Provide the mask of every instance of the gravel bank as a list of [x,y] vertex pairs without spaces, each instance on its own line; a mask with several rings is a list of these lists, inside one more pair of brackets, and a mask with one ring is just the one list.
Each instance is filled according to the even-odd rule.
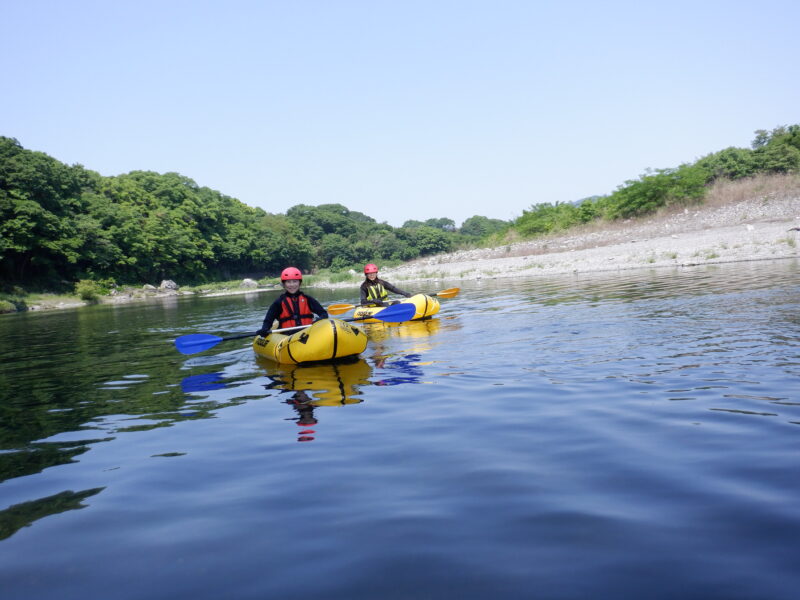
[[[800,233],[800,194],[770,194],[718,205],[708,204],[627,222],[589,227],[566,234],[492,248],[468,250],[421,259],[393,268],[381,268],[381,276],[390,281],[470,280],[505,277],[529,277],[648,268],[689,267],[718,263],[799,258]],[[30,310],[73,308],[87,304],[77,301],[30,305]],[[105,303],[126,303],[140,299],[125,295],[102,300]],[[272,290],[230,290],[212,295],[253,294]],[[352,281],[307,287],[336,288],[357,286]],[[183,291],[158,295],[172,300]]]
[[415,281],[443,279],[473,280],[489,277],[525,277],[571,273],[611,271],[646,268],[681,267],[747,261],[797,258],[800,230],[800,195],[782,196],[770,195],[718,206],[703,205],[598,228],[586,228],[580,231],[488,249],[476,249],[431,257],[381,271],[381,275],[391,281]]

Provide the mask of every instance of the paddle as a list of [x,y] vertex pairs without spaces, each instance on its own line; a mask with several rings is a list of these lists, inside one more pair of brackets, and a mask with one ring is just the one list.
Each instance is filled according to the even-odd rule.
[[430,296],[445,298],[451,298],[456,296],[460,291],[460,287],[453,287],[455,288],[450,288],[440,291],[436,293],[428,294]]
[[[326,310],[330,314],[335,315],[342,314],[356,307],[356,305],[350,304],[333,304],[328,306]],[[427,294],[426,295],[435,297],[446,298],[451,298],[456,296],[460,292],[460,288],[456,287],[454,288],[449,288],[435,293]]]
[[[192,354],[201,352],[209,349],[224,341],[247,338],[256,336],[259,332],[251,332],[232,336],[224,337],[215,336],[210,334],[190,334],[178,337],[174,341],[177,350],[183,354]],[[351,322],[371,318],[386,322],[402,322],[412,319],[416,312],[416,308],[411,304],[398,304],[382,310],[378,316],[341,319],[345,322]],[[293,327],[271,330],[272,333],[300,330],[311,326],[309,325],[302,325]]]
[[333,304],[326,307],[327,312],[332,315],[336,315],[345,313],[356,307],[352,304]]

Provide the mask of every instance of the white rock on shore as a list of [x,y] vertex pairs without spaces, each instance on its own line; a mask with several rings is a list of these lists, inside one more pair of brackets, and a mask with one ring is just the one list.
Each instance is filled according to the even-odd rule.
[[468,280],[501,277],[525,277],[569,273],[594,272],[663,267],[687,267],[707,264],[776,259],[797,258],[800,237],[800,195],[785,198],[763,197],[720,206],[698,206],[617,224],[605,224],[605,228],[587,227],[581,231],[493,248],[469,250],[417,260],[395,268],[382,270],[381,275],[391,281],[412,281],[446,279]]

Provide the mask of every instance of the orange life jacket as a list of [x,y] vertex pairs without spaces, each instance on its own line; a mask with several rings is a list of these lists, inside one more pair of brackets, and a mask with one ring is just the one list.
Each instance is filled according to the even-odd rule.
[[304,294],[300,293],[294,298],[286,294],[281,303],[281,311],[278,316],[279,328],[313,324],[314,315],[309,308],[307,299]]

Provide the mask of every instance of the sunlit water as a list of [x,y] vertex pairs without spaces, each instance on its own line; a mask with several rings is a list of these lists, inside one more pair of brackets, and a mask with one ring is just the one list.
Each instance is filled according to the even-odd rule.
[[[256,329],[273,294],[185,300],[1,317],[0,330],[0,598],[7,599],[133,598],[713,598],[794,599],[800,586],[800,268],[795,260],[721,267],[515,281],[445,282],[418,291],[462,285],[432,322],[368,327],[371,342],[360,360],[349,364],[285,368],[257,361],[246,341],[232,341],[190,358],[176,352],[170,340],[187,333],[231,334]],[[353,301],[358,290],[313,293],[325,303]]]

